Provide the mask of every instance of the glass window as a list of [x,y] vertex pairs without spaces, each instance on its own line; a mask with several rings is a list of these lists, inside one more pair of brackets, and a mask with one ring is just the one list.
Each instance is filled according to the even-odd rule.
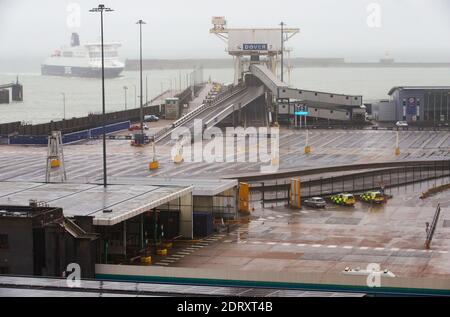
[[0,249],[7,249],[9,248],[8,239],[8,235],[6,234],[0,234]]

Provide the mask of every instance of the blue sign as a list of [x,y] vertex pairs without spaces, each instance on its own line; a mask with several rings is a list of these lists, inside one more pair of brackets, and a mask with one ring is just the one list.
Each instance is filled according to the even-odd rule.
[[295,109],[294,114],[297,116],[307,116],[309,115],[308,106],[304,104],[294,104]]
[[417,99],[414,97],[410,97],[409,99],[408,97],[408,102],[407,113],[410,115],[416,115],[417,111]]
[[268,49],[268,45],[266,44],[243,44],[243,50],[246,51],[267,51]]

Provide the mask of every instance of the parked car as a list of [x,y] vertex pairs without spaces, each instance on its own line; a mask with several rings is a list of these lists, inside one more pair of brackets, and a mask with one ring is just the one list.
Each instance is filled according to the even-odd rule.
[[383,193],[379,191],[369,191],[364,193],[360,196],[360,197],[362,201],[369,203],[382,204],[386,202],[386,201],[385,197]]
[[308,199],[304,201],[304,205],[315,208],[325,208],[327,204],[326,205],[326,201],[323,198],[319,197],[314,197],[309,199]]
[[155,122],[159,121],[159,117],[158,117],[155,115],[147,115],[145,116],[144,117],[144,121],[149,122]]
[[[137,131],[141,129],[140,126],[140,124],[138,124],[130,126],[128,130],[131,131]],[[144,122],[143,126],[144,130],[148,130],[149,128]]]
[[397,127],[408,127],[408,123],[405,121],[398,121],[396,124]]
[[356,202],[355,198],[353,194],[341,193],[342,194],[335,195],[331,197],[331,200],[334,204],[339,205],[350,206],[354,206]]
[[135,131],[140,130],[140,126],[136,125],[132,125],[127,129],[130,131]]

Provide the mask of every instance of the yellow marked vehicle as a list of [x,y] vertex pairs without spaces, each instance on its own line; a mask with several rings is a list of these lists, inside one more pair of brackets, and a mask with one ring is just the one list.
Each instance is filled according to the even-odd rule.
[[355,198],[353,194],[342,193],[342,194],[335,195],[331,197],[331,201],[335,204],[337,205],[350,206],[354,206],[356,202]]
[[360,196],[360,197],[362,201],[369,203],[371,203],[382,204],[386,202],[386,200],[383,194],[379,191],[369,191],[364,193]]

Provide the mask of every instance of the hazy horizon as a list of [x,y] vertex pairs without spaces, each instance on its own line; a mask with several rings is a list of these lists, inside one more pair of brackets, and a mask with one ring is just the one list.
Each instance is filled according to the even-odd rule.
[[[212,16],[225,16],[229,27],[277,27],[282,20],[292,27],[300,27],[300,32],[287,45],[293,48],[293,57],[344,58],[348,61],[373,61],[388,57],[400,62],[450,62],[450,23],[449,16],[450,2],[446,0],[347,0],[340,1],[326,0],[307,1],[281,0],[276,3],[263,0],[236,1],[232,0],[220,3],[203,0],[190,1],[172,0],[161,2],[111,0],[103,3],[116,11],[105,14],[105,41],[120,41],[123,45],[120,51],[121,59],[133,59],[138,57],[138,26],[134,23],[140,18],[148,23],[143,26],[144,48],[144,58],[161,59],[228,58],[224,43],[209,32]],[[99,15],[88,12],[90,8],[97,6],[98,1],[67,1],[45,0],[33,2],[24,0],[9,1],[0,0],[0,37],[1,43],[0,56],[1,60],[41,59],[46,57],[62,45],[69,43],[71,32],[79,32],[82,42],[96,41],[99,37]],[[372,12],[368,11],[368,6],[375,3],[381,8],[378,27],[369,26],[367,21]],[[73,2],[80,6],[80,27],[69,27],[67,21],[73,13]],[[249,14],[253,10],[257,13]]]

